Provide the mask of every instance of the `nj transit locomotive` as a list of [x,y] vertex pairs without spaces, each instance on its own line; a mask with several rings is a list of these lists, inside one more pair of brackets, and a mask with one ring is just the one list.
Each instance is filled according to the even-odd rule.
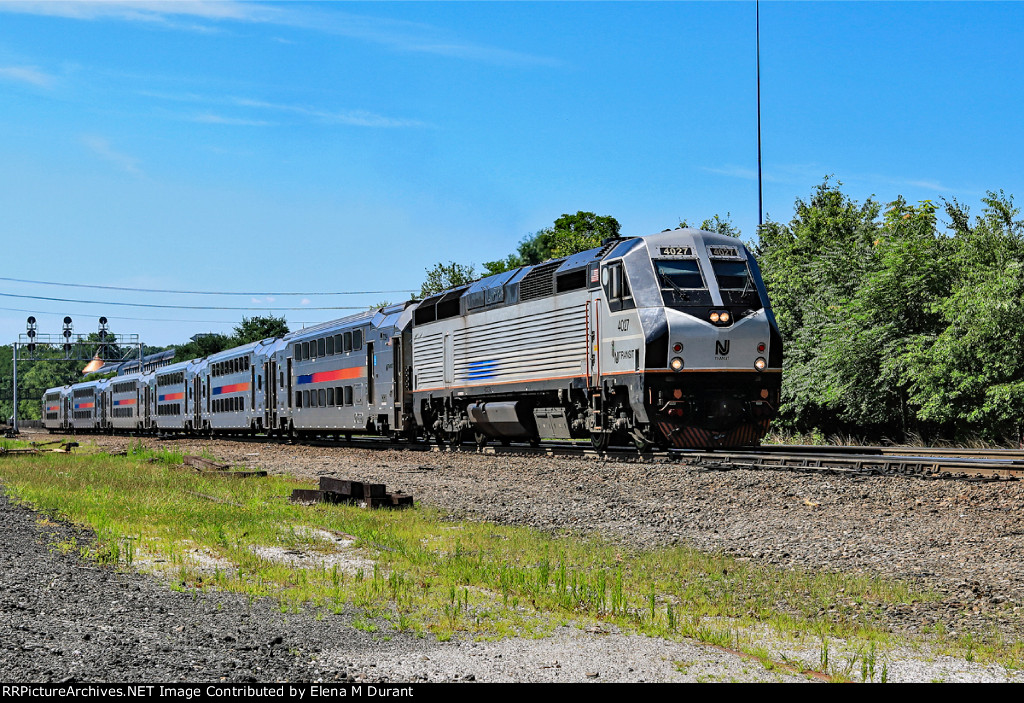
[[47,390],[43,400],[44,425],[54,431],[115,430],[290,436],[378,434],[456,443],[472,438],[478,443],[588,437],[601,450],[614,441],[629,441],[640,447],[714,448],[755,444],[765,435],[779,403],[782,359],[781,341],[756,261],[735,238],[691,229],[677,229],[648,236],[610,240],[601,248],[491,276],[426,298],[381,308],[157,370]]

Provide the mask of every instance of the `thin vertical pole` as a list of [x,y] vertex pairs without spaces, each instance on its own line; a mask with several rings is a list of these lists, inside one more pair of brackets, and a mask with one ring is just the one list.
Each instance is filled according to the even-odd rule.
[[759,211],[759,229],[763,222],[763,199],[762,176],[761,133],[760,85],[760,60],[759,37],[759,0],[756,0],[756,71],[757,93],[757,128],[758,150],[758,189]]
[[13,407],[12,434],[18,434],[18,406],[17,383],[18,344],[16,341],[13,345],[13,354],[12,358],[13,364]]

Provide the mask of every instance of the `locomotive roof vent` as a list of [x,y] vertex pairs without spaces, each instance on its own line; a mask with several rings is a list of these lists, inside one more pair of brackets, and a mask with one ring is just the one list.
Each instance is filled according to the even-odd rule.
[[558,260],[538,265],[528,272],[520,283],[519,301],[525,301],[549,296],[554,293],[554,275],[557,268],[562,264],[562,260]]

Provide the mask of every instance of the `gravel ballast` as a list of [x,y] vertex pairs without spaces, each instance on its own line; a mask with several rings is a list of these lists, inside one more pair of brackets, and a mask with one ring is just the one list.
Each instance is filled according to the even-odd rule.
[[[769,471],[707,471],[684,465],[426,451],[387,450],[207,440],[143,438],[143,444],[192,453],[203,451],[229,462],[316,482],[321,475],[381,483],[461,517],[554,530],[594,531],[636,546],[679,543],[783,567],[858,572],[901,578],[944,594],[941,602],[893,607],[884,614],[886,627],[915,636],[941,625],[947,632],[999,630],[1008,640],[1020,640],[1024,579],[1018,564],[1024,541],[1021,525],[1024,484],[933,481],[895,477],[854,478]],[[149,576],[104,570],[51,546],[74,535],[80,543],[89,536],[65,525],[38,525],[38,516],[3,499],[0,508],[5,525],[0,542],[5,567],[0,577],[0,678],[6,681],[136,681],[355,680],[376,681],[594,681],[807,680],[795,672],[769,671],[753,660],[697,643],[674,643],[615,632],[560,628],[546,639],[440,643],[397,633],[367,633],[353,627],[347,614],[316,619],[312,613],[282,615],[269,603],[215,593],[177,592]],[[1015,680],[1012,672],[921,652],[888,652],[888,680]],[[137,439],[99,436],[79,439],[113,449],[126,447]],[[795,652],[799,660],[815,663],[816,653]],[[786,644],[765,642],[770,651],[786,651]]]

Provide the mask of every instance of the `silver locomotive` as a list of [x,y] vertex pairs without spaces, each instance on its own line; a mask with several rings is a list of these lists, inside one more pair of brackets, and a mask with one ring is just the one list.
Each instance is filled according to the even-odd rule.
[[601,450],[618,437],[644,448],[650,445],[685,447],[726,447],[758,443],[778,407],[782,360],[781,341],[757,265],[747,249],[734,238],[687,228],[609,242],[601,248],[491,277],[429,298],[416,305],[412,328],[412,400],[416,424],[456,441],[471,431],[478,442],[587,437]]

